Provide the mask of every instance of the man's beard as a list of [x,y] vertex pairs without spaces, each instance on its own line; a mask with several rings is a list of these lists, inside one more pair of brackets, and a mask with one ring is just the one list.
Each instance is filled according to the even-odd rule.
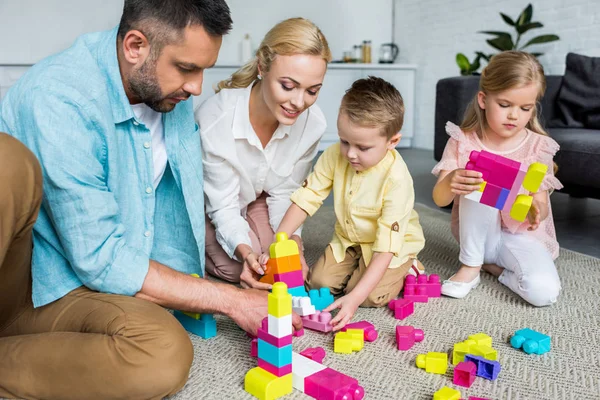
[[162,92],[156,74],[156,61],[151,55],[151,58],[147,59],[139,69],[133,70],[129,78],[129,87],[132,93],[139,101],[144,103],[156,112],[166,113],[172,111],[176,105],[165,101],[168,97],[163,97]]

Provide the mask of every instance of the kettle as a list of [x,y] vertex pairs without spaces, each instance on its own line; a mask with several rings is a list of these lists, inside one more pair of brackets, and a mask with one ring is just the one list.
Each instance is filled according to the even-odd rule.
[[394,43],[386,43],[381,45],[379,53],[379,63],[385,64],[389,64],[394,63],[399,53],[399,47]]

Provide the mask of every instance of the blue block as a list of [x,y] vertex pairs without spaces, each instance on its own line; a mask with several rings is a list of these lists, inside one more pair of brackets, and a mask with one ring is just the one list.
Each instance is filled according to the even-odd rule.
[[506,189],[502,188],[500,193],[498,199],[496,203],[495,208],[502,210],[508,197],[510,193],[510,191]]
[[292,345],[287,345],[279,348],[270,344],[266,342],[261,339],[258,339],[258,358],[263,360],[276,367],[280,368],[287,365],[292,364]]
[[318,290],[317,289],[313,289],[309,291],[309,296],[311,300],[312,305],[315,306],[316,310],[321,311],[334,302],[334,298],[330,291],[330,289],[325,287]]
[[491,361],[479,356],[470,355],[466,355],[464,361],[469,361],[473,362],[477,367],[476,376],[491,380],[495,380],[500,372],[501,367],[498,361]]
[[550,351],[551,345],[551,339],[549,336],[527,328],[515,331],[515,335],[511,339],[511,346],[514,348],[522,348],[528,354],[536,354],[541,355]]
[[298,287],[288,288],[288,292],[291,296],[296,297],[308,297],[308,295],[304,287],[305,286],[296,286]]
[[200,319],[196,319],[189,316],[179,311],[175,310],[174,315],[184,328],[187,331],[192,333],[205,339],[210,338],[216,336],[217,331],[216,322],[215,318],[210,314],[201,314]]

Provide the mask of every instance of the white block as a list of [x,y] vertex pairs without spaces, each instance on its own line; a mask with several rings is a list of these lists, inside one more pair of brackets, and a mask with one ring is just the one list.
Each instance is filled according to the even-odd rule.
[[318,372],[327,368],[327,367],[321,364],[299,354],[293,351],[292,356],[292,364],[293,386],[294,388],[303,392],[304,394],[304,382],[305,378],[310,376]]
[[481,197],[482,199],[483,192],[477,190],[467,195],[464,195],[465,198],[479,203],[481,202]]
[[316,313],[316,309],[311,303],[310,297],[292,297],[292,307],[294,312],[301,316],[308,316]]
[[273,336],[280,338],[287,336],[292,335],[292,313],[283,317],[278,318],[268,314],[268,333]]

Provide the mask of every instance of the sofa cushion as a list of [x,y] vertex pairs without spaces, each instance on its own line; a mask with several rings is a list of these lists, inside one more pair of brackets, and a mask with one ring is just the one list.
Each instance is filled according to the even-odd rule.
[[566,127],[596,129],[600,129],[600,57],[588,57],[572,53],[568,53],[566,61],[566,69],[557,101],[557,105],[560,112],[562,121]]
[[551,137],[559,143],[560,149],[555,157],[555,161],[558,166],[558,171],[557,176],[559,180],[579,185],[595,187],[600,189],[600,130],[567,128],[569,129],[551,128],[549,131]]

